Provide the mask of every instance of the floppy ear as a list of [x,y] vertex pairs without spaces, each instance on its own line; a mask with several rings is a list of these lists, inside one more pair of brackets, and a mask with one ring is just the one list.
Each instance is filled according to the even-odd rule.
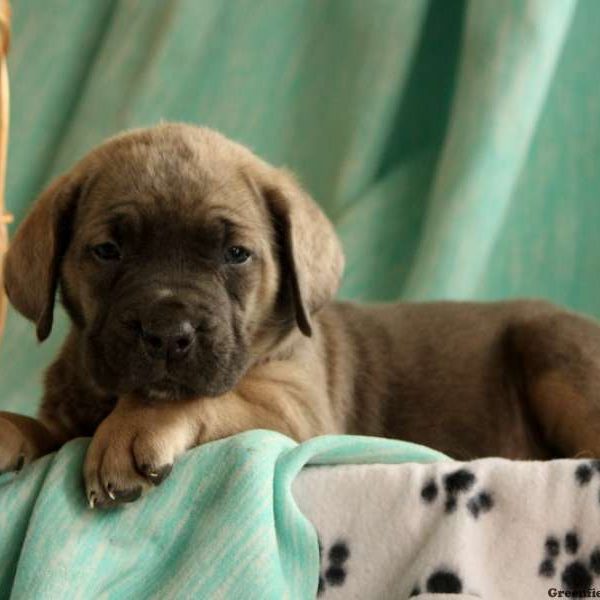
[[289,173],[279,170],[275,178],[263,184],[263,193],[275,224],[281,246],[282,274],[288,281],[296,323],[304,335],[311,336],[311,316],[335,296],[339,286],[344,265],[344,257],[340,242],[332,224],[318,206]]
[[39,196],[30,212],[18,229],[6,255],[4,263],[4,282],[7,295],[14,307],[27,318],[35,323],[39,341],[45,340],[51,332],[54,306],[60,271],[61,260],[67,249],[71,234],[72,224],[79,187],[73,184],[68,176],[62,176],[57,179]]

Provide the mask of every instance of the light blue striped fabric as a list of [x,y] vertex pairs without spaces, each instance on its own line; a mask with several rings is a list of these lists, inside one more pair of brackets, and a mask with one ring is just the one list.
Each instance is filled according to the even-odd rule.
[[319,562],[316,532],[296,506],[291,493],[291,482],[305,464],[429,462],[446,458],[433,450],[405,442],[353,436],[322,436],[299,445],[281,434],[259,430],[248,432],[195,449],[183,457],[163,485],[138,502],[121,509],[104,512],[87,508],[82,488],[81,467],[88,440],[74,440],[57,453],[38,461],[16,476],[6,475],[0,478],[0,598],[24,599],[165,598],[296,600],[315,598],[318,582]]

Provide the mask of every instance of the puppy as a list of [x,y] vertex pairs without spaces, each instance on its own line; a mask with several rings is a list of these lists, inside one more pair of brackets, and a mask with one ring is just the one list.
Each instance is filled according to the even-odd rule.
[[85,461],[84,476],[89,506],[107,507],[134,500],[167,476],[177,456],[193,446],[255,428],[275,429],[299,441],[325,433],[345,433],[393,437],[425,444],[459,459],[493,456],[536,458],[600,454],[600,328],[592,321],[542,302],[389,304],[368,306],[333,301],[343,269],[343,253],[331,223],[289,173],[272,167],[241,146],[208,129],[168,123],[114,137],[96,149],[44,191],[17,232],[5,261],[5,285],[11,303],[35,324],[40,342],[50,335],[57,289],[73,324],[59,356],[47,373],[39,419],[0,413],[0,469],[15,469],[81,434],[93,436]]

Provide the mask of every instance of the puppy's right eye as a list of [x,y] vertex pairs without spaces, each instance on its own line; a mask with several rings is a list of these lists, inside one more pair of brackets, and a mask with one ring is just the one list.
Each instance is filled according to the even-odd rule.
[[111,242],[104,242],[96,245],[91,248],[93,255],[99,260],[103,262],[113,261],[117,261],[121,259],[121,252],[119,247],[115,243]]

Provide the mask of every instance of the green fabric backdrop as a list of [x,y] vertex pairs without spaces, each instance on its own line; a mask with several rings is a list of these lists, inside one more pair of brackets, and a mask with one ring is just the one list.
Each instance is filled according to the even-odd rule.
[[[210,125],[245,143],[272,162],[292,167],[334,221],[345,245],[349,263],[341,297],[359,299],[493,298],[540,295],[600,317],[600,249],[598,245],[600,170],[600,2],[594,0],[182,0],[13,0],[14,26],[10,67],[12,82],[12,121],[7,200],[18,221],[47,181],[106,136],[124,128],[174,119]],[[42,371],[56,351],[67,326],[63,315],[50,340],[38,347],[32,327],[11,310],[0,358],[0,397],[3,408],[33,413],[40,397]]]

